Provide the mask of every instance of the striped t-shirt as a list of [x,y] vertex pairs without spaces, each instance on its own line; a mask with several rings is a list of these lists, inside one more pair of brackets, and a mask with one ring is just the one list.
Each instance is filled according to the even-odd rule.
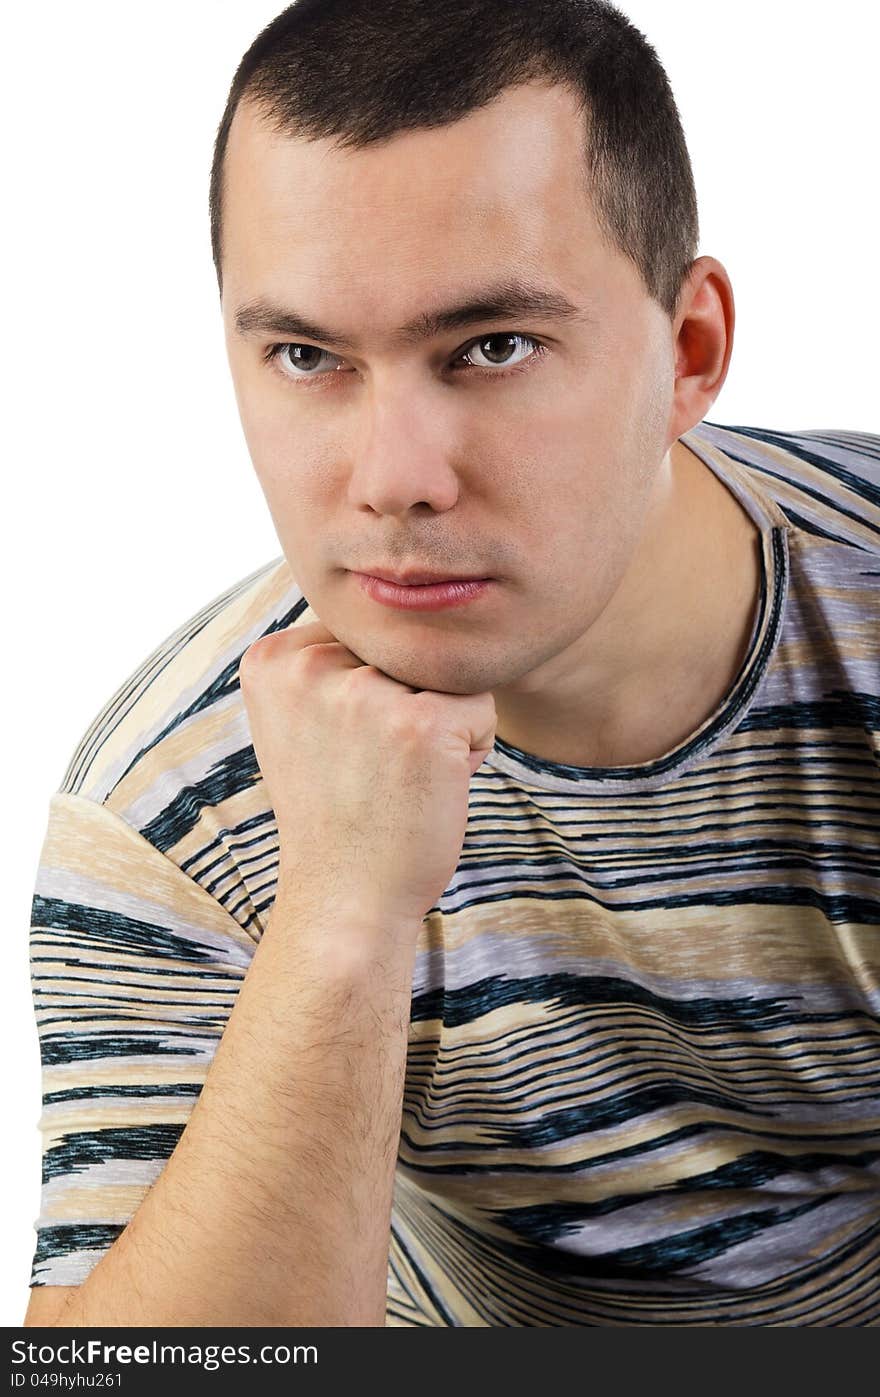
[[[500,740],[471,779],[467,830],[456,873],[422,924],[417,948],[388,1267],[388,1326],[880,1325],[880,436],[832,430],[786,432],[702,422],[681,438],[727,485],[759,525],[763,539],[762,599],[750,649],[727,696],[692,736],[660,759],[630,767],[588,768],[543,761]],[[316,620],[282,556],[240,581],[176,630],[118,689],[80,740],[49,810],[32,908],[32,980],[42,1059],[42,1189],[31,1285],[80,1284],[131,1219],[183,1132],[274,901],[279,831],[254,754],[237,675],[242,652],[264,633]]]

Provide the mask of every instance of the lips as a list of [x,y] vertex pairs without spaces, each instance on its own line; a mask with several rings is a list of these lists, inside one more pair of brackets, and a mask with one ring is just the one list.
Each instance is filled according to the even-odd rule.
[[465,575],[451,576],[447,574],[422,570],[417,570],[396,574],[387,570],[371,568],[363,570],[362,575],[375,577],[381,580],[401,586],[434,585],[443,583],[466,582],[486,580],[485,575]]
[[390,582],[371,574],[353,573],[360,588],[378,604],[404,611],[433,611],[462,607],[485,595],[494,584],[491,578],[473,579],[404,585],[396,582]]

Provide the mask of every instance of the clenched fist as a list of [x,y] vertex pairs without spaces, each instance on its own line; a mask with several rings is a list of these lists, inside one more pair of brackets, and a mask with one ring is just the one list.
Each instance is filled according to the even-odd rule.
[[320,621],[263,635],[242,656],[238,674],[257,759],[274,808],[280,839],[279,889],[306,915],[325,916],[329,910],[371,927],[412,928],[414,938],[425,915],[436,904],[457,866],[466,831],[469,781],[495,743],[496,710],[492,692],[461,696],[416,689],[394,680],[344,647]]

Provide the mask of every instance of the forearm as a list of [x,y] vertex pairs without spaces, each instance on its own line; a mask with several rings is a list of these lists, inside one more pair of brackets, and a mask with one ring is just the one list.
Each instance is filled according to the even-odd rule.
[[410,1009],[410,987],[417,929],[402,929],[393,944],[374,927],[332,925],[338,915],[328,913],[326,927],[297,927],[298,914],[277,899],[268,927],[250,965],[197,1102],[175,1150],[125,1230],[79,1288],[58,1323],[62,1325],[384,1325],[391,1203],[399,1137]]

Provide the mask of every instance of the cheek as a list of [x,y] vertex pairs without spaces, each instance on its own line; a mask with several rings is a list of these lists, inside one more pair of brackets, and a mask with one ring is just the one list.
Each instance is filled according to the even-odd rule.
[[264,490],[269,490],[281,472],[281,467],[285,458],[283,426],[278,414],[272,411],[263,401],[261,394],[254,392],[247,396],[238,393],[239,414],[250,457]]
[[526,526],[534,556],[542,559],[542,570],[556,579],[561,590],[568,590],[572,601],[606,596],[608,587],[615,584],[635,548],[644,519],[645,501],[654,472],[647,464],[638,443],[624,438],[613,422],[583,424],[580,441],[569,442],[548,473],[546,466],[539,478],[542,486],[535,490]]
[[270,366],[248,361],[245,365],[237,365],[233,377],[240,420],[250,455],[261,478],[277,477],[298,460],[297,443],[303,440],[302,413],[294,411],[294,407],[285,396],[284,385],[277,382],[277,375]]

